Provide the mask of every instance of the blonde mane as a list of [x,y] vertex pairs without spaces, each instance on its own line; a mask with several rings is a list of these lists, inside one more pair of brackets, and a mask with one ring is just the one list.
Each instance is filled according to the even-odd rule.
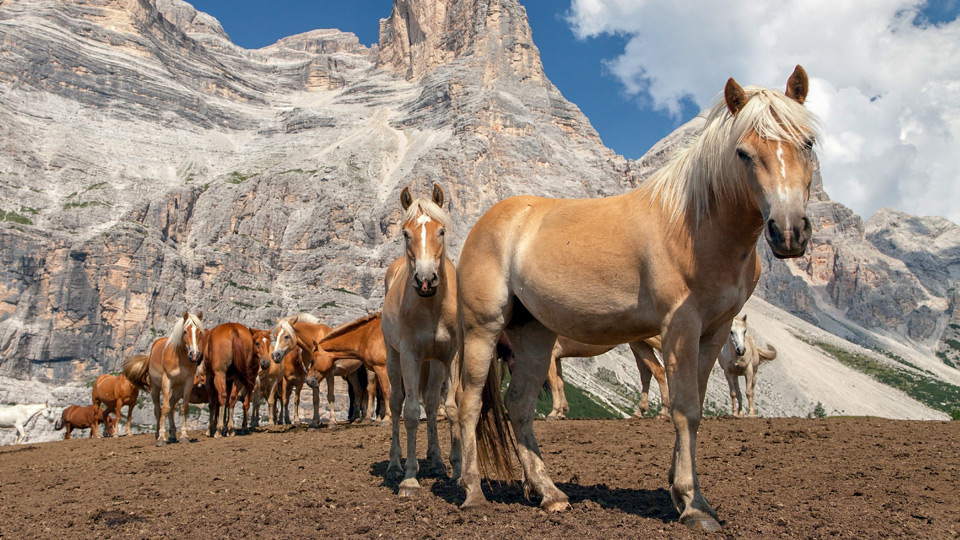
[[279,329],[289,334],[295,341],[297,336],[294,326],[290,322],[292,319],[292,317],[288,317],[280,320],[275,328],[270,332],[271,338],[277,334]]
[[355,330],[360,327],[373,320],[381,317],[381,312],[375,312],[339,326],[323,337],[318,343],[322,345],[326,341],[336,338]]
[[449,215],[439,206],[431,200],[423,198],[416,198],[405,211],[403,217],[403,223],[416,219],[418,215],[422,214],[439,223],[443,227],[448,228],[450,220]]
[[202,322],[195,314],[189,313],[186,320],[182,317],[178,318],[167,340],[166,347],[176,350],[184,347],[183,338],[188,321],[197,328],[198,332],[203,332],[203,327]]
[[748,101],[736,115],[730,115],[722,95],[711,109],[702,132],[693,144],[679,151],[660,169],[637,189],[648,192],[651,202],[658,201],[671,228],[688,219],[695,230],[702,218],[709,216],[711,205],[722,198],[740,202],[748,197],[748,189],[735,149],[750,132],[755,132],[760,138],[785,142],[801,149],[810,140],[819,140],[819,121],[807,108],[781,92],[755,86],[744,87]]

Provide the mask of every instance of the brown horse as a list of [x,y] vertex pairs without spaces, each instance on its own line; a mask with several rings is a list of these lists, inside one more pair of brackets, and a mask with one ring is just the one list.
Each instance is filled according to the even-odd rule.
[[[100,376],[95,380],[92,390],[92,402],[95,407],[99,407],[101,403],[109,410],[114,410],[118,422],[122,417],[122,407],[126,405],[128,409],[126,428],[126,434],[130,435],[132,412],[137,402],[139,395],[139,388],[123,375],[111,375],[105,374]],[[113,437],[119,437],[119,428],[113,431]]]
[[[415,495],[421,489],[417,479],[419,467],[416,452],[416,435],[420,419],[420,401],[421,385],[425,383],[424,399],[426,410],[428,443],[427,456],[433,474],[446,475],[446,468],[440,451],[437,427],[437,416],[442,386],[455,360],[459,345],[459,327],[457,319],[457,295],[456,268],[446,254],[445,233],[449,218],[443,209],[444,195],[439,185],[434,184],[431,200],[421,198],[413,199],[407,187],[402,190],[400,199],[404,212],[402,228],[406,253],[391,264],[386,273],[382,333],[386,348],[386,364],[392,390],[389,401],[392,419],[392,435],[387,476],[403,477],[397,493],[402,497]],[[451,421],[451,460],[454,478],[459,478],[461,465],[458,414],[455,392],[448,392],[446,415]],[[401,451],[399,437],[401,406],[406,434],[407,449],[405,467],[401,468]]]
[[[156,432],[157,436],[156,445],[161,446],[168,442],[167,428],[164,424],[169,422],[170,440],[184,442],[188,440],[186,425],[189,404],[198,365],[203,361],[200,345],[203,336],[202,313],[195,315],[185,311],[175,324],[169,336],[158,339],[152,344],[149,357],[135,357],[127,360],[123,367],[123,373],[128,379],[141,387],[149,387],[154,404],[154,410],[157,423]],[[182,422],[179,438],[177,438],[173,409],[182,398],[181,408]]]
[[[608,345],[590,345],[560,336],[553,348],[547,380],[552,396],[552,412],[547,416],[547,420],[564,419],[569,407],[566,400],[560,359],[573,357],[586,358],[602,355],[615,347]],[[629,344],[634,355],[641,379],[641,399],[633,418],[642,418],[649,409],[649,389],[651,378],[656,378],[660,388],[662,405],[659,416],[665,418],[669,417],[669,394],[664,370],[653,351],[660,349],[660,341],[658,337],[633,342]]]
[[[731,78],[726,84],[723,101],[713,108],[700,135],[632,193],[600,199],[566,200],[521,196],[499,202],[478,220],[464,243],[458,265],[463,346],[461,415],[463,440],[465,508],[485,503],[478,462],[489,458],[499,474],[510,474],[510,450],[518,451],[527,492],[542,495],[541,508],[559,511],[569,506],[568,499],[549,479],[532,428],[537,394],[548,372],[550,354],[558,335],[597,345],[614,345],[661,335],[676,436],[669,491],[682,523],[714,530],[719,528],[717,516],[700,489],[695,468],[695,445],[708,378],[735,316],[752,293],[759,278],[758,239],[762,234],[777,258],[797,257],[804,253],[813,228],[805,213],[814,166],[813,149],[817,121],[802,105],[807,93],[807,76],[799,65],[788,80],[786,94],[753,86],[744,89]],[[513,448],[498,386],[489,369],[497,336],[507,326],[518,364],[503,399],[519,445]],[[478,454],[476,429],[482,413],[480,445]],[[484,400],[493,407],[480,410]]]
[[79,406],[74,405],[66,407],[62,412],[61,417],[55,424],[55,430],[66,428],[64,439],[70,439],[72,429],[90,429],[89,438],[99,438],[99,426],[101,422],[105,425],[106,436],[116,432],[117,428],[118,417],[111,416],[109,408],[101,410],[98,405]]
[[[369,378],[367,396],[368,400],[367,413],[369,421],[376,417],[376,407],[371,404],[376,393],[374,383],[378,382],[385,399],[389,400],[390,388],[386,366],[386,350],[381,329],[381,313],[374,313],[344,324],[333,330],[321,339],[315,341],[310,349],[312,358],[306,381],[313,388],[319,388],[319,381],[326,378],[328,383],[328,402],[330,410],[331,423],[335,422],[334,413],[333,376],[338,375],[348,375],[358,368],[355,361],[359,360],[366,369],[376,374],[376,381]],[[390,415],[389,410],[383,421],[388,422]]]
[[[330,327],[320,323],[316,317],[306,313],[277,320],[278,324],[271,332],[272,340],[271,357],[274,363],[284,363],[284,377],[281,383],[281,395],[285,423],[290,423],[289,408],[290,391],[294,391],[295,405],[293,411],[293,423],[299,423],[300,392],[312,361],[311,351],[315,340],[319,340],[330,332]],[[310,426],[319,426],[319,389],[313,386],[313,417]],[[335,421],[331,409],[331,420]]]
[[[233,394],[234,385],[239,385],[238,391],[242,390],[251,396],[260,367],[258,359],[254,356],[254,344],[252,331],[247,327],[236,323],[225,323],[212,328],[203,335],[203,360],[210,411],[209,436],[216,438],[222,435],[231,437],[235,433],[233,415],[236,398]],[[244,419],[242,430],[247,431],[249,399],[244,399]]]
[[280,394],[281,382],[284,372],[284,365],[273,362],[271,356],[272,343],[269,330],[253,330],[255,352],[260,364],[260,370],[253,394],[253,411],[252,411],[254,426],[259,425],[261,399],[266,399],[268,407],[268,420],[275,425],[279,423],[277,398]]

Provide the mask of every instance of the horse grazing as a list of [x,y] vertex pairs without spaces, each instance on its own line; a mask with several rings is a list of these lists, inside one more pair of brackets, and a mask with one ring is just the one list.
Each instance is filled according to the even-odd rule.
[[[533,430],[536,397],[549,369],[549,356],[559,334],[594,345],[616,345],[661,335],[676,437],[669,491],[682,523],[711,530],[720,528],[716,513],[702,493],[695,470],[695,443],[708,376],[736,315],[754,290],[760,270],[756,243],[762,234],[777,258],[801,257],[813,230],[805,212],[814,165],[815,117],[803,107],[808,85],[806,73],[798,66],[788,81],[786,93],[727,82],[723,100],[713,108],[699,137],[635,190],[603,199],[563,200],[524,196],[508,198],[491,208],[477,222],[463,245],[458,266],[462,333],[462,395],[460,406],[464,461],[462,483],[466,492],[465,508],[485,503],[478,461],[492,464],[496,475],[510,474],[510,450],[518,452],[527,492],[542,495],[541,508],[560,511],[568,506],[568,499],[548,477]],[[497,337],[506,326],[517,357],[516,369],[503,399],[519,444],[513,448],[505,413],[499,405],[499,384],[489,369]],[[479,452],[476,430],[481,413]]]
[[754,406],[754,390],[757,372],[761,364],[774,360],[777,355],[776,349],[772,346],[768,349],[764,349],[757,346],[753,337],[747,333],[747,315],[733,319],[729,337],[722,348],[719,358],[719,363],[726,377],[729,386],[732,403],[732,415],[743,417],[742,398],[738,378],[744,375],[746,386],[746,393],[748,401],[748,417],[756,417],[756,412]]
[[[168,442],[167,428],[164,424],[169,423],[170,436],[173,441],[187,442],[188,438],[186,427],[187,414],[198,365],[203,361],[203,355],[200,347],[203,335],[202,312],[196,315],[185,311],[175,324],[169,336],[160,338],[153,343],[148,357],[134,357],[127,360],[123,367],[123,375],[142,388],[150,388],[157,425],[156,432],[157,436],[156,445],[161,446]],[[182,424],[178,439],[176,435],[176,428],[173,409],[182,398],[181,410]]]
[[[328,396],[331,424],[335,424],[333,382],[336,375],[346,377],[351,384],[359,384],[349,380],[349,376],[362,367],[375,373],[376,379],[368,377],[367,391],[363,392],[354,387],[357,394],[366,397],[367,404],[365,408],[368,420],[373,421],[376,416],[376,408],[374,403],[376,395],[376,386],[378,382],[386,400],[390,397],[390,383],[387,376],[386,349],[381,328],[381,313],[374,313],[339,326],[320,339],[314,341],[310,350],[311,358],[305,384],[318,389],[320,380],[327,379]],[[390,414],[388,410],[383,421],[388,423]]]
[[25,436],[24,426],[36,415],[40,415],[49,422],[53,422],[54,418],[53,413],[48,404],[20,404],[16,405],[6,405],[0,406],[0,427],[5,428],[14,428],[17,433],[14,443],[15,445],[19,444],[24,440]]
[[[138,386],[122,375],[114,375],[104,374],[96,378],[92,390],[92,402],[94,406],[99,408],[101,403],[109,410],[115,411],[118,423],[122,417],[122,407],[127,405],[128,411],[126,426],[126,434],[131,435],[132,413],[138,399],[140,390]],[[118,428],[113,431],[113,437],[120,437]]]
[[[316,317],[305,312],[297,315],[281,319],[271,333],[273,344],[271,348],[271,357],[274,363],[282,363],[284,367],[283,378],[281,382],[281,393],[284,423],[290,424],[289,401],[291,390],[294,392],[295,404],[293,411],[293,423],[300,423],[299,413],[300,395],[309,367],[313,362],[311,352],[314,342],[328,334],[331,330],[329,326],[320,323]],[[313,417],[309,425],[314,426],[319,425],[319,387],[313,386]],[[331,407],[331,421],[335,422],[333,412]]]
[[242,431],[246,431],[248,426],[249,403],[260,367],[258,359],[254,356],[254,347],[253,334],[249,327],[236,323],[223,323],[204,333],[202,342],[204,371],[206,378],[205,384],[209,398],[210,416],[209,437],[234,436],[234,407],[237,400],[233,385],[240,385],[248,396],[243,405],[244,416]]
[[117,430],[119,417],[111,416],[109,409],[101,409],[97,404],[80,407],[75,405],[66,407],[62,412],[61,419],[56,422],[55,430],[66,428],[64,439],[70,439],[72,429],[90,429],[89,438],[99,438],[99,423],[104,423],[106,435],[115,434]]
[[[442,386],[456,357],[459,346],[459,326],[457,320],[457,295],[456,268],[446,254],[445,233],[450,219],[443,209],[444,195],[439,185],[434,184],[431,199],[413,199],[407,187],[402,190],[400,198],[404,211],[402,229],[406,253],[390,265],[385,276],[385,294],[382,321],[382,332],[386,347],[386,366],[392,391],[389,400],[392,419],[392,435],[388,476],[403,477],[398,493],[402,497],[415,495],[420,487],[416,477],[419,469],[416,451],[416,434],[420,418],[419,393],[424,391],[428,435],[427,456],[433,474],[446,475],[446,468],[440,450],[437,429],[437,418]],[[448,392],[446,415],[451,421],[451,460],[454,478],[459,478],[461,470],[458,415],[454,392]],[[406,433],[407,455],[404,469],[400,465],[401,453],[399,437],[401,406]]]

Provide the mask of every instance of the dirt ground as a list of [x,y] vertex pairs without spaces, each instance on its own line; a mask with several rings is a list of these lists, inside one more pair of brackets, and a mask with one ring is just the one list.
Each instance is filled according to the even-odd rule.
[[[398,499],[396,481],[385,481],[390,428],[354,425],[336,430],[270,427],[249,435],[217,440],[194,433],[190,443],[155,447],[151,435],[95,440],[83,439],[0,448],[0,538],[293,538],[541,538],[702,537],[679,524],[665,487],[674,437],[672,423],[655,420],[537,422],[536,427],[547,466],[556,484],[570,496],[573,507],[560,514],[546,514],[524,499],[518,485],[496,484],[485,489],[492,503],[485,511],[461,512],[462,492],[444,479],[426,478],[416,499]],[[872,418],[794,419],[708,419],[703,421],[698,446],[698,465],[703,491],[718,509],[725,528],[715,537],[748,538],[960,538],[960,422],[908,422]],[[445,456],[448,450],[448,426],[440,424]],[[420,439],[421,458],[425,457],[425,441]]]

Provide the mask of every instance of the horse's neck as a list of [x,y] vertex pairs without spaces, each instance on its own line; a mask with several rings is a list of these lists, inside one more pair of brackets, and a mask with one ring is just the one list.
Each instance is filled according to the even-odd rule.
[[344,333],[324,341],[322,345],[323,349],[329,353],[336,355],[353,354],[357,354],[363,343],[363,335],[373,320],[371,320],[355,327]]

